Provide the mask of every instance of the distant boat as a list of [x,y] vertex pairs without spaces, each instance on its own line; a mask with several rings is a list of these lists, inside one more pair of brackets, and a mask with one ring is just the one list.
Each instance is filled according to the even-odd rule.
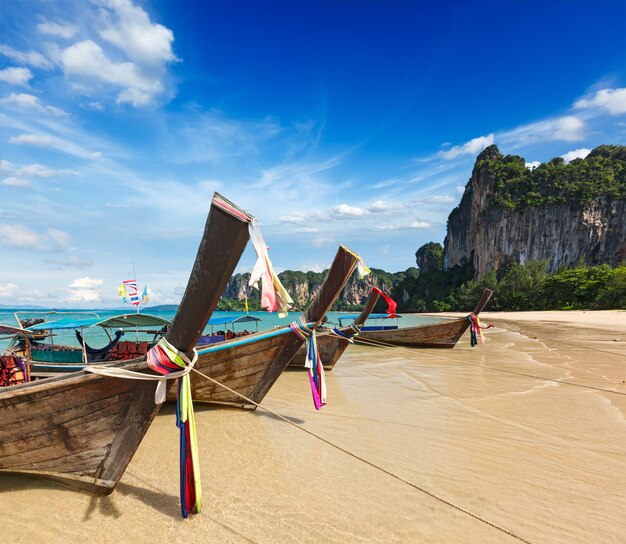
[[[400,327],[393,325],[363,326],[357,338],[362,344],[371,345],[393,345],[413,347],[453,348],[471,324],[469,317],[447,319],[440,323],[407,327]],[[476,316],[481,312],[491,297],[493,292],[489,289],[485,289],[473,312]]]
[[[108,494],[112,492],[138,447],[160,407],[155,401],[155,382],[108,377],[82,371],[7,387],[0,387],[0,471],[32,475],[63,483],[69,487],[97,494]],[[213,199],[204,234],[184,296],[166,338],[178,350],[190,353],[214,309],[236,266],[249,238],[248,227],[250,216],[216,193]],[[133,360],[116,364],[119,368],[151,374],[144,355]]]
[[[333,368],[343,353],[351,343],[351,339],[359,333],[362,326],[366,321],[377,302],[380,296],[380,292],[372,291],[361,314],[355,317],[353,322],[350,326],[340,327],[334,330],[327,327],[320,328],[317,338],[317,344],[319,353],[325,370],[328,371]],[[303,369],[306,352],[303,345],[298,351],[289,364],[289,369]]]
[[[195,369],[209,376],[214,380],[236,392],[234,393],[215,383],[192,374],[192,393],[194,401],[229,405],[254,409],[256,405],[244,399],[240,395],[244,396],[259,404],[304,342],[288,326],[278,328],[212,344],[205,347],[198,346],[199,357]],[[340,246],[323,284],[303,317],[311,327],[317,327],[340,293],[355,269],[359,261],[359,257],[342,246]],[[175,399],[175,389],[173,383],[168,390],[168,400]]]
[[[26,329],[29,334],[42,336],[30,341],[31,375],[35,377],[49,377],[65,373],[83,370],[85,364],[121,361],[134,359],[147,353],[167,331],[172,322],[161,317],[148,314],[130,313],[102,319],[96,314],[85,317],[68,317],[53,321],[43,321]],[[86,331],[97,329],[105,331],[109,340],[108,344],[100,348],[92,348],[85,339]],[[59,331],[74,330],[79,346],[72,346],[54,343],[54,335]],[[24,355],[25,343],[22,339],[10,350],[19,355]],[[122,339],[127,335],[136,339]]]

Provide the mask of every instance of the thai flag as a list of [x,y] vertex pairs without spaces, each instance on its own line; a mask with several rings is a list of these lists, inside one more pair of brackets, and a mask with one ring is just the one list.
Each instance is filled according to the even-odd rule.
[[123,281],[126,291],[127,299],[131,304],[136,306],[140,304],[140,298],[137,285],[136,280],[127,280]]

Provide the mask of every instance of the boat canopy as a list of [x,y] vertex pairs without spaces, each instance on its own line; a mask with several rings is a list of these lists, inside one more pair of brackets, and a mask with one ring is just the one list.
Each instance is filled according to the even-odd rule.
[[229,324],[241,323],[248,322],[257,322],[262,320],[255,316],[244,314],[232,316],[215,317],[209,318],[208,325],[211,326]]
[[[373,313],[369,314],[368,319],[380,319],[401,318],[402,316],[395,314],[391,315],[387,314],[376,314]],[[343,316],[343,315],[339,317],[339,319],[344,320],[354,320],[358,317],[360,316],[356,315],[353,315]]]
[[45,331],[67,329],[78,329],[98,326],[106,328],[145,327],[163,326],[171,324],[171,321],[164,318],[148,314],[124,314],[103,319],[99,317],[79,318],[65,318],[55,321],[40,323],[25,330],[30,331]]

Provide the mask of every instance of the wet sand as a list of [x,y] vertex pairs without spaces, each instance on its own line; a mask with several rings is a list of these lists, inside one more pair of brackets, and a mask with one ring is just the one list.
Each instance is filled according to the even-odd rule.
[[482,322],[497,325],[486,332],[487,343],[471,349],[467,333],[454,350],[414,350],[351,346],[328,377],[329,405],[318,413],[313,409],[305,373],[285,372],[262,404],[388,472],[383,472],[259,410],[255,412],[197,407],[205,511],[187,520],[180,519],[178,500],[178,436],[172,407],[166,406],[153,424],[113,495],[97,498],[36,479],[0,474],[0,507],[4,513],[0,542],[103,543],[133,542],[334,543],[475,543],[514,543],[516,539],[416,489],[421,488],[535,543],[624,543],[626,537],[626,312],[546,312],[531,314],[482,314]]

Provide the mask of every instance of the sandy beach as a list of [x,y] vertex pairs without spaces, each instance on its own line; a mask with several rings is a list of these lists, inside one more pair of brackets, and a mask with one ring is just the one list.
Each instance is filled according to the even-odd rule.
[[178,500],[178,436],[172,406],[165,406],[153,424],[113,495],[98,498],[37,479],[0,474],[0,506],[5,513],[1,541],[8,543],[138,542],[327,543],[512,543],[521,541],[483,521],[488,521],[532,543],[623,543],[626,539],[626,311],[593,312],[483,313],[482,322],[496,326],[486,332],[486,344],[470,349],[468,333],[453,350],[416,350],[351,346],[328,377],[329,403],[320,413],[313,410],[306,374],[296,371],[285,372],[262,404],[346,451],[342,451],[260,410],[252,412],[198,406],[197,414],[205,511],[185,521],[180,518]]

